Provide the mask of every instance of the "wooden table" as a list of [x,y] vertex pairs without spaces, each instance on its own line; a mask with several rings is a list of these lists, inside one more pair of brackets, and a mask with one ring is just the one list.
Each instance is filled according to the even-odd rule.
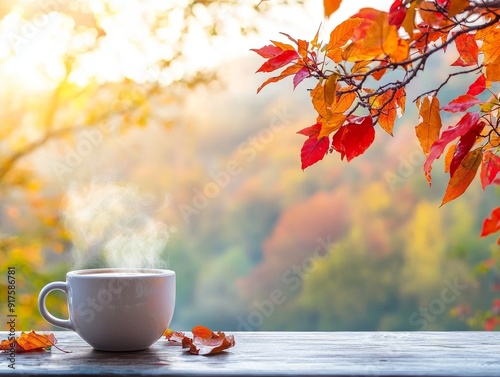
[[[309,376],[316,375],[351,376],[500,376],[500,332],[316,332],[235,332],[236,346],[219,355],[205,356],[192,355],[162,339],[148,350],[138,352],[118,353],[95,351],[73,332],[55,332],[60,347],[72,353],[63,353],[54,348],[49,352],[16,355],[15,370],[9,369],[5,354],[0,354],[0,375],[49,376],[92,376],[96,375],[121,376]],[[7,332],[0,332],[0,339],[6,339]]]

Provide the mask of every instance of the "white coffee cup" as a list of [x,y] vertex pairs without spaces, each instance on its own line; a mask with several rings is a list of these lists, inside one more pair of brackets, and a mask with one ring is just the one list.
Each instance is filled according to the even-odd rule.
[[[42,317],[49,323],[58,327],[73,330],[95,349],[106,351],[134,351],[148,348],[159,339],[170,324],[174,312],[176,283],[174,271],[158,269],[125,269],[93,269],[72,271],[67,273],[65,282],[58,281],[47,284],[39,293],[38,306]],[[47,309],[45,301],[49,293],[55,290],[66,292],[70,319],[55,318]]]

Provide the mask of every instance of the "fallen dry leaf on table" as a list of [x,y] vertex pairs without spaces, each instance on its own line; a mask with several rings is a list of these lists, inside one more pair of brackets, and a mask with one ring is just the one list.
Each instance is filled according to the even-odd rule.
[[196,326],[192,329],[193,337],[192,339],[181,332],[177,332],[167,329],[164,334],[167,340],[178,343],[181,343],[183,349],[188,348],[190,353],[198,355],[205,355],[216,354],[234,346],[235,344],[234,336],[230,335],[226,335],[222,332],[219,331],[216,333],[209,329],[203,326]]
[[48,350],[53,346],[60,350],[60,351],[68,353],[69,351],[63,350],[55,345],[57,341],[56,337],[52,333],[44,334],[37,334],[34,330],[28,333],[22,332],[20,336],[15,339],[9,340],[2,340],[0,344],[0,350],[7,351],[11,350],[11,343],[15,343],[15,353],[38,352]]
[[165,336],[167,340],[177,343],[182,344],[183,339],[186,337],[184,333],[182,332],[178,332],[167,329],[164,333]]

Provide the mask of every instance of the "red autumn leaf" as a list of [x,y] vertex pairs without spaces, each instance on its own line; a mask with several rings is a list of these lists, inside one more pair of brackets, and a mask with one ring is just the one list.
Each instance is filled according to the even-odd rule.
[[484,75],[485,74],[481,74],[475,82],[469,86],[468,90],[466,94],[474,96],[479,94],[483,92],[486,88],[486,79]]
[[456,146],[450,166],[450,177],[452,177],[459,166],[472,147],[473,147],[480,133],[484,127],[484,123],[478,122],[475,127],[471,128],[467,133],[460,137],[459,141]]
[[476,42],[475,37],[468,33],[463,33],[456,38],[455,41],[456,48],[460,55],[458,59],[450,65],[455,66],[459,66],[463,67],[478,64],[478,57],[479,49]]
[[484,323],[484,329],[487,331],[492,331],[496,329],[496,328],[500,323],[500,319],[497,317],[489,317]]
[[500,157],[490,151],[485,151],[483,158],[483,162],[482,162],[480,175],[481,179],[481,183],[483,190],[489,185],[492,184],[500,171]]
[[477,104],[482,103],[482,101],[473,96],[469,94],[465,94],[458,97],[445,106],[444,106],[442,110],[450,112],[462,112]]
[[20,336],[15,339],[11,340],[3,340],[0,344],[0,350],[10,350],[12,342],[15,344],[15,349],[16,353],[34,352],[38,352],[48,350],[53,346],[62,351],[63,352],[69,352],[63,350],[56,346],[57,340],[52,333],[44,334],[39,334],[34,331],[28,333],[22,332]]
[[285,50],[278,55],[271,58],[262,65],[256,72],[271,72],[284,66],[288,64],[294,60],[300,58],[300,55],[294,50]]
[[255,52],[264,58],[271,58],[276,56],[282,53],[283,50],[276,46],[272,45],[267,45],[259,49],[250,49],[250,51],[254,51]]
[[492,304],[492,311],[493,311],[498,314],[500,314],[500,299],[494,299],[493,303]]
[[391,5],[389,13],[389,24],[398,27],[400,27],[405,19],[405,18],[407,11],[406,5],[402,4],[402,0],[395,0],[393,4]]
[[341,154],[342,161],[346,157],[348,162],[365,152],[369,146],[373,143],[375,136],[375,131],[373,125],[373,121],[371,116],[357,117],[353,116],[348,119],[348,123],[337,131],[333,137],[332,143],[332,147]]
[[301,134],[310,137],[316,135],[318,135],[321,129],[322,125],[321,123],[317,123],[313,125],[305,128],[297,132],[297,134]]
[[295,74],[300,70],[302,66],[299,64],[295,64],[285,68],[280,74],[279,76],[275,76],[268,79],[257,89],[257,93],[259,93],[264,87],[270,83],[279,81],[288,76]]
[[428,182],[431,184],[431,171],[433,162],[440,157],[446,147],[449,143],[457,138],[462,136],[467,133],[470,129],[476,125],[479,119],[479,113],[466,113],[456,125],[448,128],[444,131],[439,139],[432,144],[429,154],[424,164],[424,171]]
[[483,237],[487,236],[491,234],[495,233],[500,230],[500,207],[496,207],[491,213],[490,218],[486,218],[483,223],[481,235],[479,236]]
[[328,151],[329,147],[329,137],[324,137],[318,138],[322,125],[321,123],[315,123],[317,124],[297,132],[310,137],[305,141],[301,150],[301,165],[303,170],[321,160],[322,160]]
[[301,82],[306,78],[311,76],[308,68],[306,67],[302,67],[295,75],[293,78],[293,82],[294,88],[295,89],[300,82]]

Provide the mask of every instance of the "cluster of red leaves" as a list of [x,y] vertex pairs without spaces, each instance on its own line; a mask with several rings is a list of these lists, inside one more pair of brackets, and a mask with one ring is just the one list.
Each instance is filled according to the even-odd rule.
[[47,334],[39,334],[34,331],[28,333],[22,332],[20,336],[14,339],[10,340],[2,340],[0,344],[0,350],[5,351],[10,351],[13,343],[14,343],[14,348],[16,353],[35,352],[50,350],[52,346],[64,352],[69,352],[63,350],[56,346],[57,340],[55,336],[51,333]]
[[207,355],[216,354],[234,346],[235,344],[234,336],[230,335],[226,335],[222,332],[219,331],[216,333],[206,327],[200,326],[195,326],[192,330],[193,338],[187,336],[182,332],[177,332],[167,329],[164,334],[167,340],[173,342],[181,344],[183,349],[187,349],[191,354],[202,355]]
[[497,329],[497,327],[500,327],[500,299],[495,299],[494,301],[493,299],[492,307],[491,311],[486,319],[485,319],[483,327],[484,327],[484,330],[491,331],[493,331]]
[[[395,0],[388,12],[366,7],[331,30],[329,42],[324,44],[318,41],[318,32],[311,41],[296,39],[283,33],[292,44],[271,40],[272,44],[253,50],[267,60],[256,72],[270,72],[284,68],[279,75],[268,79],[258,88],[258,92],[268,84],[292,75],[294,88],[305,79],[312,77],[318,81],[310,93],[312,104],[318,114],[314,124],[297,132],[307,137],[301,150],[302,170],[323,159],[326,154],[336,151],[349,161],[365,152],[373,142],[377,125],[391,136],[396,119],[404,115],[406,100],[405,88],[424,67],[429,56],[454,44],[459,57],[450,66],[464,69],[450,75],[439,87],[417,97],[416,103],[420,119],[415,131],[425,156],[424,173],[430,185],[432,165],[441,155],[445,155],[445,170],[450,177],[441,205],[445,204],[464,194],[479,170],[483,189],[492,184],[499,184],[500,158],[497,154],[500,146],[500,102],[497,95],[489,89],[493,83],[500,83],[500,50],[498,42],[500,35],[500,7],[482,6],[468,0]],[[438,97],[439,92],[453,77],[462,74],[477,76],[466,92],[441,107]],[[500,206],[484,222],[482,236],[500,231]],[[371,77],[376,84],[387,72],[401,71],[401,78],[371,88],[367,86]],[[445,129],[441,119],[442,113],[458,114],[459,121]],[[324,0],[325,13],[327,17],[340,6],[342,0]]]

